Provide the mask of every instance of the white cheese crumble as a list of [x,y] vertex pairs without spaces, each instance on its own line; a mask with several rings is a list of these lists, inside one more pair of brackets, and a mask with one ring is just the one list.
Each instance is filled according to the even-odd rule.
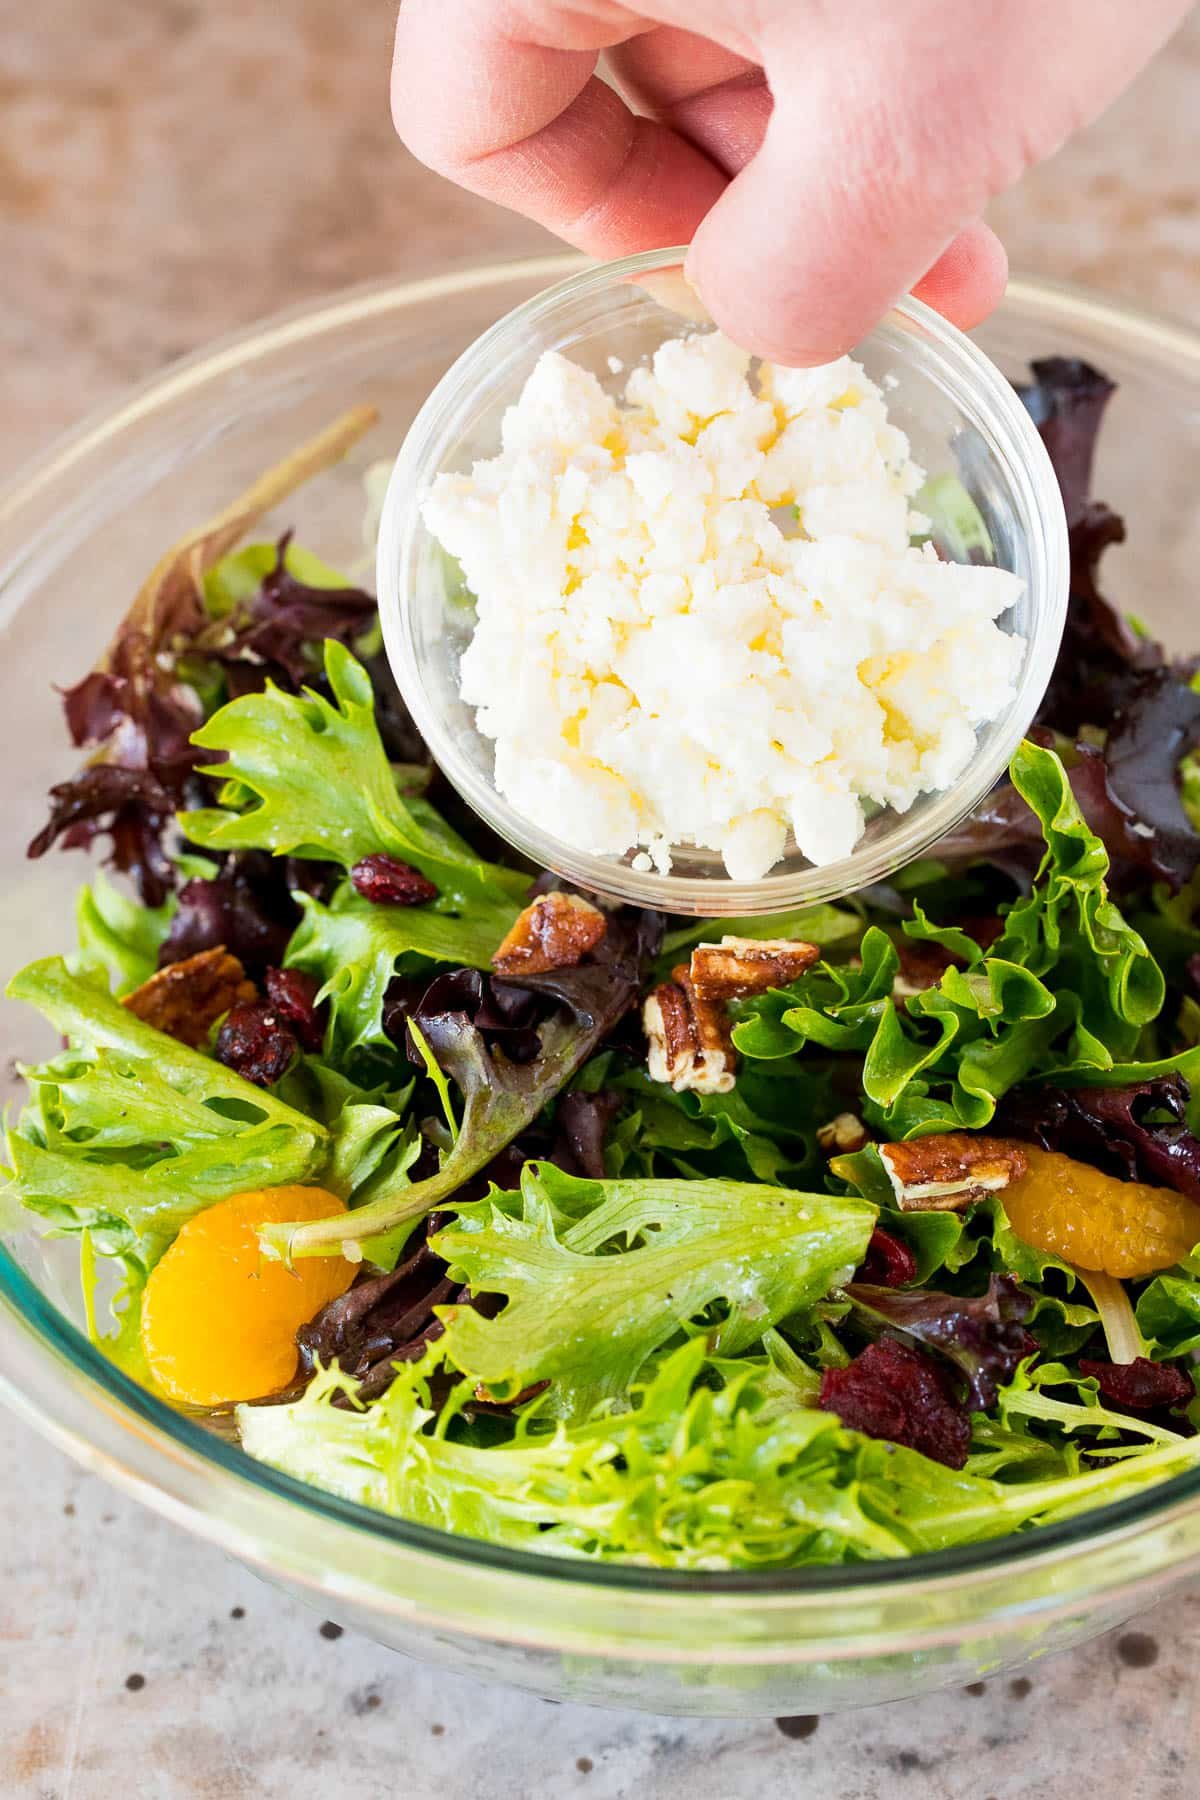
[[999,569],[945,563],[910,539],[927,525],[910,505],[924,478],[879,389],[852,358],[805,370],[757,364],[718,332],[667,341],[613,399],[594,376],[557,353],[543,354],[502,424],[502,451],[464,475],[441,473],[422,504],[427,528],[460,563],[477,603],[477,623],[461,663],[461,694],[495,748],[495,784],[513,805],[562,840],[590,853],[636,854],[634,868],[670,871],[670,844],[718,850],[732,879],[753,882],[782,857],[789,836],[814,865],[849,856],[864,829],[864,801],[905,811],[920,793],[949,787],[971,759],[977,726],[997,716],[1012,695],[1024,644],[995,623],[1020,595],[1020,579]]

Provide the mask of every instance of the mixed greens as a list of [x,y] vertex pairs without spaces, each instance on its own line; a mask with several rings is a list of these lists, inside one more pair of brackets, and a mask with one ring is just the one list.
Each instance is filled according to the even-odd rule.
[[[51,795],[51,817],[29,853],[106,841],[121,887],[99,874],[79,895],[77,951],[26,967],[8,990],[43,1013],[64,1047],[26,1072],[31,1098],[7,1136],[13,1192],[36,1230],[76,1238],[92,1335],[120,1365],[179,1404],[200,1404],[180,1370],[206,1356],[250,1455],[349,1499],[428,1525],[541,1552],[699,1569],[767,1568],[901,1556],[1030,1528],[1200,1465],[1200,1139],[1189,1085],[1200,1065],[1200,695],[1192,676],[1102,597],[1098,558],[1123,527],[1089,492],[1092,449],[1111,385],[1084,364],[1039,363],[1025,397],[1060,474],[1072,538],[1070,626],[1039,720],[1004,781],[931,857],[850,901],[780,917],[714,923],[589,907],[587,948],[548,956],[528,932],[561,887],[490,841],[433,769],[381,658],[372,598],[287,538],[238,546],[263,513],[347,449],[371,419],[350,414],[162,559],[97,667],[65,695],[66,722],[89,762]],[[719,1005],[718,1033],[733,1084],[652,1079],[638,1012],[648,992],[696,1007],[697,949],[728,934],[754,950],[813,945],[809,967],[782,986],[745,984]],[[270,1334],[282,1380],[254,1386]]]

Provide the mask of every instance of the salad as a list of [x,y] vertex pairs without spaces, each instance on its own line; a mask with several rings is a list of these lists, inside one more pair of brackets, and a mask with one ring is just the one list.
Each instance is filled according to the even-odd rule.
[[[118,881],[99,873],[78,894],[78,947],[18,972],[8,991],[45,1015],[63,1048],[26,1072],[30,1099],[7,1133],[10,1193],[29,1229],[76,1240],[89,1334],[112,1361],[164,1399],[237,1429],[246,1453],[321,1488],[411,1521],[547,1554],[695,1569],[766,1569],[897,1557],[1037,1527],[1200,1465],[1200,1141],[1190,1088],[1200,1056],[1200,682],[1103,596],[1100,558],[1124,526],[1089,490],[1093,449],[1112,384],[1084,363],[1047,359],[1023,393],[1058,472],[1070,525],[1073,587],[1067,634],[1038,721],[1000,786],[930,857],[841,904],[719,923],[611,908],[516,860],[468,815],[432,765],[391,680],[372,597],[291,538],[256,538],[259,520],[358,441],[373,415],[351,412],[161,559],[98,664],[64,694],[67,729],[88,760],[57,788],[30,854],[102,844]],[[941,524],[968,557],[979,531],[961,492]]]

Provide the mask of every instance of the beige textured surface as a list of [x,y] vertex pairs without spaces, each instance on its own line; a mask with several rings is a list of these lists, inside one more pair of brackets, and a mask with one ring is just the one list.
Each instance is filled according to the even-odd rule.
[[[316,1620],[222,1559],[110,1493],[5,1417],[0,1435],[0,1793],[21,1800],[110,1800],[110,1796],[442,1796],[651,1796],[717,1800],[769,1792],[879,1800],[914,1791],[935,1800],[1054,1800],[1079,1790],[1128,1800],[1184,1800],[1195,1792],[1200,1593],[1175,1597],[1127,1634],[1039,1668],[1030,1689],[1007,1680],[864,1716],[827,1719],[802,1740],[759,1726],[682,1723],[550,1707],[417,1669],[362,1641],[321,1637]],[[338,284],[539,246],[544,234],[453,191],[415,167],[391,137],[386,102],[391,7],[332,0],[242,0],[224,8],[187,0],[0,0],[0,468],[6,469],[89,408],[207,338]],[[1110,114],[993,211],[1017,266],[1085,281],[1153,307],[1200,319],[1200,21],[1195,20]]]

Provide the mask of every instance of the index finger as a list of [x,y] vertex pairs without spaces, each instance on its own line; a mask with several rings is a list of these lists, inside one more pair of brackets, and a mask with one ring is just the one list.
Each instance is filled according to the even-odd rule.
[[519,211],[592,255],[608,257],[687,242],[726,186],[727,176],[702,150],[664,123],[636,116],[594,72],[600,51],[652,26],[636,14],[602,2],[595,8],[498,7],[493,0],[405,0],[398,21],[392,82],[393,113],[400,138],[426,164],[477,194]]

